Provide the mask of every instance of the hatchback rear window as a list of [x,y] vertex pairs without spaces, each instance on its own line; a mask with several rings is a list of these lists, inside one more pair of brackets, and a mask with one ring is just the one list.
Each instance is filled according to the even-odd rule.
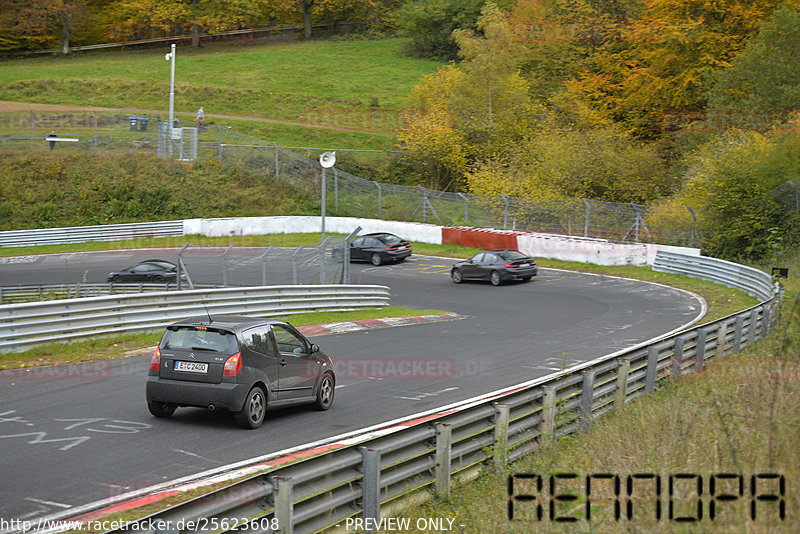
[[182,349],[191,350],[209,350],[229,354],[233,354],[239,351],[236,336],[231,332],[209,328],[201,327],[179,326],[168,328],[161,340],[160,348],[170,350]]

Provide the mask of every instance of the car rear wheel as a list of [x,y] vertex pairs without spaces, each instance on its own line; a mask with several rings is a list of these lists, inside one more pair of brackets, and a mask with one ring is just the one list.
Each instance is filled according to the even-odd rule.
[[177,407],[177,405],[170,403],[155,401],[148,401],[148,406],[150,413],[156,417],[164,418],[168,418],[172,416]]
[[316,409],[321,411],[328,410],[333,404],[335,388],[333,376],[328,373],[323,375],[317,393],[315,405]]
[[492,284],[492,285],[497,286],[501,285],[502,281],[501,274],[497,271],[492,271],[490,275],[490,280]]
[[112,277],[111,281],[114,283],[118,283],[122,282],[122,278],[118,275],[116,275]]
[[379,266],[382,264],[382,260],[380,254],[378,253],[373,253],[371,256],[371,263],[375,266]]
[[451,272],[451,278],[454,283],[461,283],[463,279],[463,275],[461,271],[458,269],[453,269]]
[[153,282],[158,283],[163,283],[165,280],[163,276],[158,275],[153,278]]
[[237,424],[243,428],[250,429],[254,429],[260,427],[263,422],[266,410],[266,399],[264,391],[260,387],[256,386],[251,389],[246,398],[241,411],[235,413]]

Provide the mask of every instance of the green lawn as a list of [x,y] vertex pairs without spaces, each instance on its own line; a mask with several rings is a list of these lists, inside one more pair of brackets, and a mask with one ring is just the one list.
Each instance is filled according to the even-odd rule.
[[[399,113],[409,92],[422,76],[433,72],[443,63],[407,57],[402,54],[403,39],[392,38],[383,40],[327,40],[246,46],[226,44],[210,44],[198,49],[182,46],[176,50],[175,107],[176,112],[193,113],[202,104],[209,119],[214,114],[263,117],[305,123],[341,126],[390,134],[398,124]],[[109,51],[86,53],[65,57],[42,57],[0,62],[0,100],[115,108],[129,107],[158,110],[168,109],[170,66],[164,59],[165,48],[160,49]]]

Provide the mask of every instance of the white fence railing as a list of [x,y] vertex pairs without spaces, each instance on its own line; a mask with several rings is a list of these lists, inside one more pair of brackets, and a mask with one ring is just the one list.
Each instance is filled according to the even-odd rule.
[[157,330],[173,322],[189,316],[210,314],[214,315],[231,314],[269,316],[302,313],[314,311],[382,307],[390,303],[389,287],[369,285],[338,285],[276,286],[175,291],[127,295],[116,295],[63,300],[0,305],[0,352],[15,352],[45,342],[72,340],[91,336],[132,331],[148,331]]

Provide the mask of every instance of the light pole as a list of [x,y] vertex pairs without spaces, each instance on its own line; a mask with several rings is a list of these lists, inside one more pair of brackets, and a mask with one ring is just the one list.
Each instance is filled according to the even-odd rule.
[[171,156],[172,152],[173,127],[174,121],[173,117],[174,115],[174,89],[176,45],[171,43],[171,51],[165,55],[165,60],[171,61],[171,76],[170,83],[169,106],[168,145],[169,146],[168,155]]
[[326,207],[326,169],[333,167],[336,161],[335,151],[329,151],[320,155],[319,161],[322,168],[321,191],[321,242],[324,242],[326,237],[325,223]]

